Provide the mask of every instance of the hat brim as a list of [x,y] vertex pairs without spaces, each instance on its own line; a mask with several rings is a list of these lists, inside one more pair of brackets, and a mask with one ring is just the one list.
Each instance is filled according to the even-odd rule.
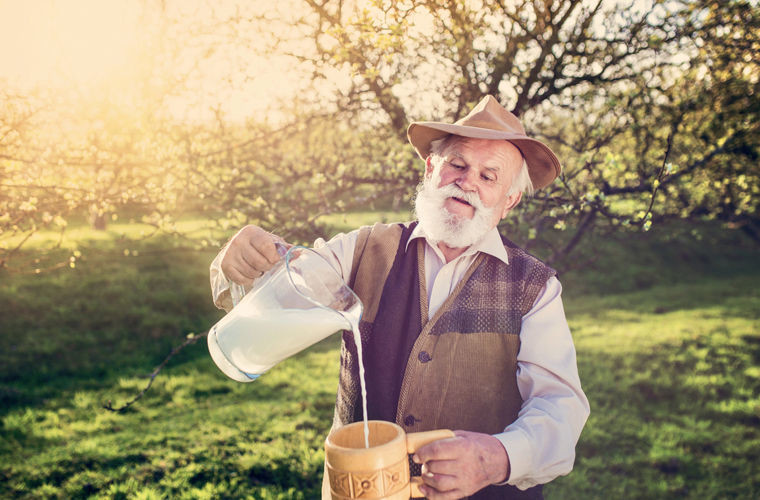
[[426,159],[430,154],[430,143],[451,134],[465,137],[492,140],[505,140],[515,145],[521,152],[526,161],[534,189],[538,189],[548,186],[561,172],[561,165],[559,160],[550,148],[543,143],[526,135],[484,128],[435,122],[412,122],[407,131],[408,139],[422,159]]

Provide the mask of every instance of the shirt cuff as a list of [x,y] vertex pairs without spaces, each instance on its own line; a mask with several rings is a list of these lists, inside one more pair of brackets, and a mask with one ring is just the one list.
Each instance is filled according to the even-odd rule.
[[509,474],[505,481],[497,484],[499,486],[507,484],[514,485],[518,487],[530,473],[530,468],[532,452],[530,442],[528,438],[522,430],[518,429],[513,429],[494,435],[502,444],[506,450],[509,461]]
[[210,265],[210,280],[214,304],[218,307],[228,312],[234,307],[251,288],[236,284],[227,278],[221,268],[221,263],[224,258],[229,247],[229,241],[220,251]]

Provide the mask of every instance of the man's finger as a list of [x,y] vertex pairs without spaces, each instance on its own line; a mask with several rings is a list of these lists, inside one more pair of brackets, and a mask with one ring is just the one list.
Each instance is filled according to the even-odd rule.
[[249,241],[249,245],[268,263],[270,267],[280,260],[280,256],[277,251],[274,238],[271,234],[265,232],[262,234],[260,233],[253,235]]
[[250,286],[253,282],[254,279],[248,278],[239,271],[234,267],[229,267],[225,272],[225,276],[232,282],[246,286]]
[[457,459],[460,453],[460,444],[461,438],[449,438],[436,441],[423,446],[418,449],[413,456],[413,462],[420,464],[433,460],[453,460]]
[[428,472],[436,474],[455,476],[460,472],[461,464],[455,460],[431,460],[422,465],[422,472]]
[[458,478],[453,475],[434,473],[423,468],[423,471],[421,477],[424,484],[432,487],[439,492],[448,492],[456,489]]
[[273,263],[269,262],[267,258],[255,248],[250,246],[248,246],[240,251],[240,259],[247,265],[253,269],[259,274],[267,271],[273,267]]
[[[255,269],[256,267],[254,260],[252,255],[255,255],[255,249],[251,249],[251,248],[247,246],[243,246],[240,248],[235,248],[234,251],[239,257],[239,258],[243,260],[247,266]],[[232,249],[229,251],[233,251]]]
[[261,276],[262,272],[252,267],[246,262],[241,259],[234,261],[231,266],[233,270],[243,276],[248,280],[253,280]]

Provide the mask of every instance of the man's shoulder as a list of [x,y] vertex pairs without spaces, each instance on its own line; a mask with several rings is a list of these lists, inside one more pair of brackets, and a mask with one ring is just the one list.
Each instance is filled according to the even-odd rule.
[[416,222],[398,222],[392,223],[378,222],[370,226],[362,226],[358,230],[356,249],[356,254],[358,258],[362,257],[369,248],[373,254],[377,251],[390,254],[391,252],[395,253],[400,242],[408,240],[414,229]]
[[398,236],[400,237],[403,233],[408,232],[410,235],[417,223],[416,221],[409,221],[407,222],[377,222],[372,225],[361,226],[358,230],[359,234],[368,237],[370,236],[374,238],[392,238]]
[[501,234],[502,242],[507,252],[511,268],[514,264],[514,266],[522,269],[528,272],[547,275],[548,277],[557,275],[557,271],[538,257],[530,253]]
[[398,221],[396,222],[376,222],[370,226],[363,226],[363,228],[367,228],[379,230],[390,228],[397,228],[399,229],[412,228],[417,225],[417,221]]

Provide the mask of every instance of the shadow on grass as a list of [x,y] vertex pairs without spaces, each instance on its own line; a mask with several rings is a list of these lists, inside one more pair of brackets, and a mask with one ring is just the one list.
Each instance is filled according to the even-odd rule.
[[[27,369],[17,368],[11,373],[3,373],[0,379],[0,416],[20,407],[35,407],[45,404],[47,400],[59,397],[64,394],[87,390],[95,390],[116,384],[120,379],[133,377],[144,378],[147,385],[151,371],[167,356],[173,346],[173,340],[168,338],[156,342],[147,348],[130,345],[125,352],[103,350],[97,347],[86,350],[81,350],[79,354],[39,354],[27,363]],[[208,354],[205,344],[188,347],[174,357],[164,369],[163,373],[171,373],[183,365],[207,358]],[[80,356],[88,359],[84,362],[75,358]],[[175,342],[179,344],[184,339],[179,339]]]

